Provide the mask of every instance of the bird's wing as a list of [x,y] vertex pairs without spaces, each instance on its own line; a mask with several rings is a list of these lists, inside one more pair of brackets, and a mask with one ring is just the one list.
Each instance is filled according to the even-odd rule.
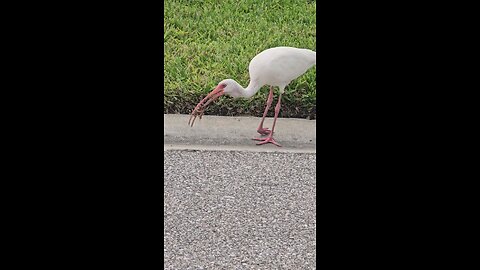
[[313,51],[305,49],[301,49],[286,47],[278,47],[276,48],[270,49],[263,52],[254,57],[251,62],[249,67],[251,79],[262,80],[263,83],[276,86],[285,85],[289,83],[303,74],[316,63],[316,53]]

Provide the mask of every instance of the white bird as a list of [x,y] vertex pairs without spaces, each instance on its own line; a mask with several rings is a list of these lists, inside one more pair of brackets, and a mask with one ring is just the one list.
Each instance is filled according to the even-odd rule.
[[[266,103],[264,114],[257,130],[261,135],[268,135],[268,137],[258,138],[254,138],[254,140],[262,141],[258,145],[270,143],[280,146],[273,138],[273,134],[276,122],[281,106],[281,98],[285,88],[289,83],[303,74],[316,64],[316,52],[308,49],[304,49],[289,47],[275,47],[263,51],[254,57],[249,64],[250,83],[245,89],[233,79],[226,79],[220,82],[215,89],[206,96],[193,110],[189,122],[192,126],[197,116],[201,118],[207,105],[221,96],[225,94],[235,98],[240,97],[248,98],[254,95],[263,85],[270,85],[270,91]],[[273,89],[276,85],[279,89],[279,98],[275,110],[275,116],[271,131],[267,128],[263,127],[264,120],[273,100]]]

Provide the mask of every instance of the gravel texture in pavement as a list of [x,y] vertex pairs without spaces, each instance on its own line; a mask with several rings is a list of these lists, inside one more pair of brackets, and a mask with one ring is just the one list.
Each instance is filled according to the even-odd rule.
[[164,152],[164,269],[316,269],[316,164],[316,155],[312,153],[295,153],[220,151],[169,150]]

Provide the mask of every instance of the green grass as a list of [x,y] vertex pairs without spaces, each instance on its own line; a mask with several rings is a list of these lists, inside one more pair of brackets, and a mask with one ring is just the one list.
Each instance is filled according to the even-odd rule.
[[[247,86],[249,81],[248,66],[251,59],[260,52],[268,48],[279,46],[286,46],[306,48],[316,51],[316,1],[298,0],[222,0],[218,1],[208,0],[169,0],[164,2],[164,113],[180,113],[189,114],[196,104],[222,80],[228,78],[234,79],[243,86]],[[314,67],[290,84],[282,97],[282,107],[279,117],[316,118],[316,68]],[[262,116],[269,87],[265,86],[250,99],[234,99],[230,97],[223,97],[208,107],[204,114],[223,115],[245,115]],[[278,96],[278,88],[275,89],[274,105]],[[270,109],[269,116],[273,116],[273,109]]]

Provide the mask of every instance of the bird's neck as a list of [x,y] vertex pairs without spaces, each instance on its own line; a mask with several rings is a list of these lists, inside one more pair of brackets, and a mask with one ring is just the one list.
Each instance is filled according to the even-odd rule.
[[249,86],[248,84],[247,88],[243,88],[241,85],[237,83],[237,87],[241,96],[242,97],[249,98],[253,96],[261,87],[263,85],[260,85],[254,81],[250,81]]

